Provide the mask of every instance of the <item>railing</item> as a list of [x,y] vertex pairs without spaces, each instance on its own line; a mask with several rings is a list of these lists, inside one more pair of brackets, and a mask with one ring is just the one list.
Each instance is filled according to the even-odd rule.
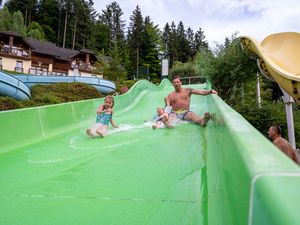
[[1,47],[0,48],[0,52],[4,53],[5,54],[24,57],[29,57],[29,53],[23,49],[18,47],[10,47],[6,45],[5,45]]
[[76,69],[88,71],[91,71],[93,68],[90,63],[85,63],[81,62],[76,64],[75,63],[71,63],[71,64],[70,68],[72,69]]
[[183,77],[181,78],[182,82],[182,84],[186,85],[187,84],[197,84],[204,83],[206,82],[206,78],[202,76],[197,76],[193,77]]
[[15,67],[15,71],[18,72],[23,73],[24,68],[22,67]]
[[29,68],[29,74],[40,75],[48,75],[48,70],[45,68],[38,68],[32,67],[34,68]]

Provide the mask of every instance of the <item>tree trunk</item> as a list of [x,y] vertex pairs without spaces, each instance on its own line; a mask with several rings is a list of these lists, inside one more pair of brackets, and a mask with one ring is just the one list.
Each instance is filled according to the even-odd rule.
[[74,27],[73,41],[72,46],[72,50],[74,50],[75,46],[76,37],[77,23],[77,14],[76,12]]
[[60,41],[60,33],[61,19],[61,9],[59,9],[59,17],[58,24],[57,39],[57,44],[59,47]]
[[65,21],[64,28],[63,43],[63,48],[65,48],[66,33],[67,25],[68,10],[67,6],[66,8]]

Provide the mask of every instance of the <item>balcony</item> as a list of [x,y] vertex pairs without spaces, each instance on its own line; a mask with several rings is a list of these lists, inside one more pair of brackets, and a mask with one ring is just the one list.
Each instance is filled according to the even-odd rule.
[[14,47],[10,47],[7,45],[3,45],[1,46],[0,44],[0,53],[3,55],[8,55],[12,56],[21,57],[29,58],[29,52],[28,50],[24,50],[23,48],[12,46]]
[[90,63],[85,63],[81,61],[77,63],[72,62],[70,67],[72,70],[77,69],[80,71],[91,72],[93,69],[93,65],[92,67]]
[[29,74],[38,75],[48,75],[48,69],[44,68],[43,68],[31,67],[33,68],[29,68]]

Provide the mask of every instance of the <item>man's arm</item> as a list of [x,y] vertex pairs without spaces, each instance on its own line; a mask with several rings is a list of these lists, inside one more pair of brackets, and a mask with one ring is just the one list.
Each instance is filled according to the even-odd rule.
[[169,97],[169,94],[168,96],[164,98],[165,106],[170,106],[171,104]]
[[218,94],[217,91],[213,90],[214,89],[208,90],[201,90],[189,89],[190,93],[191,94],[202,95],[217,94]]

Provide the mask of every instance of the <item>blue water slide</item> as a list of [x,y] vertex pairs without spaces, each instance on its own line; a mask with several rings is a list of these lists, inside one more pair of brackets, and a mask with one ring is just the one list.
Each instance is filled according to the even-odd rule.
[[30,90],[28,86],[18,79],[13,76],[11,76],[1,71],[0,72],[0,96],[7,96],[13,98],[17,100],[26,100],[31,98]]
[[70,76],[45,76],[33,75],[29,75],[23,74],[25,75],[18,75],[14,76],[16,77],[23,82],[30,88],[35,85],[38,84],[47,84],[65,82],[79,82],[88,84],[96,88],[98,92],[104,93],[105,94],[109,94],[115,92],[116,88],[115,84],[111,81],[95,77]]

